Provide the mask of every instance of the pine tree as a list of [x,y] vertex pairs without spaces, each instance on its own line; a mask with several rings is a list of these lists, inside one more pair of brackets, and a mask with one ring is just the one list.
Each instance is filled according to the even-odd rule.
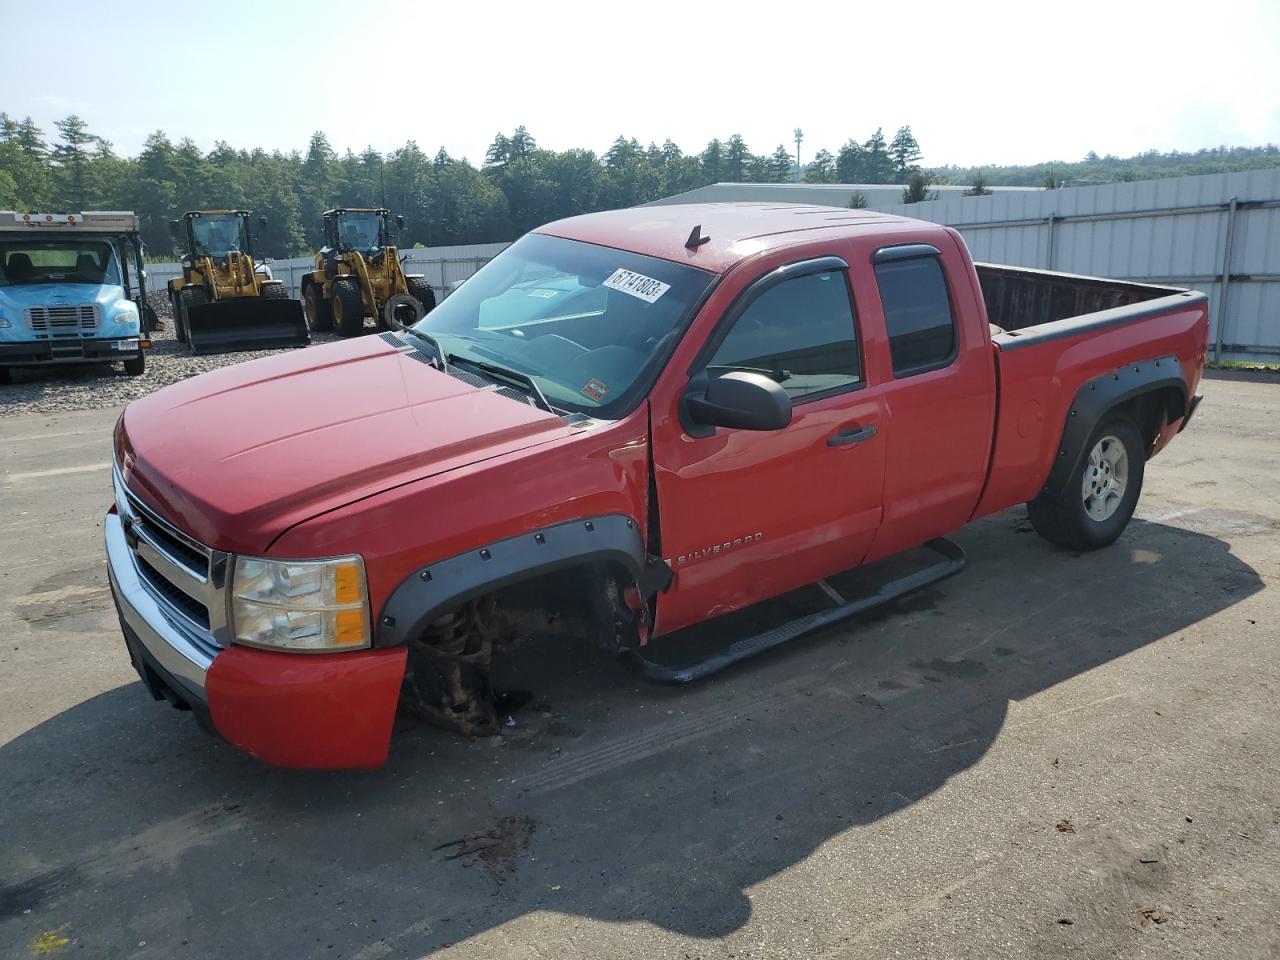
[[703,184],[709,184],[720,182],[723,176],[724,152],[721,142],[717,139],[712,139],[700,156],[700,160]]
[[876,132],[863,145],[866,182],[874,184],[885,184],[894,182],[896,173],[893,160],[889,153],[883,134],[882,128],[877,128]]
[[991,195],[992,191],[987,186],[985,178],[982,172],[978,172],[973,178],[971,187],[962,193],[966,196],[982,196]]
[[836,182],[843,183],[862,183],[869,182],[867,167],[867,155],[862,146],[849,139],[839,150],[836,161]]
[[780,144],[768,160],[766,166],[767,174],[770,182],[778,183],[789,182],[793,180],[794,158],[784,145]]
[[909,175],[907,183],[902,192],[902,203],[908,204],[937,199],[938,195],[936,191],[928,190],[931,180],[930,175],[916,167]]
[[89,148],[98,142],[98,138],[89,133],[86,122],[74,114],[55,122],[61,139],[52,152],[52,161],[63,177],[62,192],[65,205],[80,210],[86,207],[88,188]]
[[726,148],[723,167],[724,178],[726,182],[743,182],[747,179],[748,167],[752,158],[751,153],[741,135],[735,134],[729,138]]
[[902,126],[897,131],[889,147],[889,154],[892,160],[898,183],[906,183],[911,169],[916,166],[922,155],[919,145],[913,135],[909,126]]
[[486,168],[494,167],[499,168],[503,167],[510,159],[511,149],[510,141],[503,133],[497,133],[486,153],[484,164]]
[[813,158],[805,167],[803,178],[805,182],[823,184],[836,182],[835,175],[836,161],[832,154],[825,149],[821,149],[815,153]]

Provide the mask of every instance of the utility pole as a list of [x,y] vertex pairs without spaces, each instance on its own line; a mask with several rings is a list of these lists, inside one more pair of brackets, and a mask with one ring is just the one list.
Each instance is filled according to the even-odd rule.
[[800,154],[800,148],[803,138],[803,133],[801,129],[797,127],[794,131],[794,138],[796,146],[796,182],[800,182],[802,169]]

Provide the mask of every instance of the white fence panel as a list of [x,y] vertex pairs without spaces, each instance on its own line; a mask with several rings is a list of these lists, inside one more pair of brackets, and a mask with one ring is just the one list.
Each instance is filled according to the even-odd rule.
[[1070,272],[1169,284],[1204,290],[1210,297],[1211,340],[1215,355],[1223,359],[1280,360],[1280,169],[1272,169],[978,197],[953,197],[909,205],[876,205],[880,210],[954,226],[962,233],[975,259]]

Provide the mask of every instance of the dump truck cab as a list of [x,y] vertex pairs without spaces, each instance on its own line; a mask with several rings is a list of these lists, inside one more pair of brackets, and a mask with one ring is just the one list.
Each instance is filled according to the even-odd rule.
[[122,361],[129,375],[142,375],[154,317],[145,301],[142,249],[137,217],[131,212],[101,211],[55,214],[0,211],[0,383],[10,380],[9,367],[65,363]]
[[334,329],[345,337],[362,332],[365,316],[372,316],[380,329],[401,329],[418,321],[435,306],[435,293],[422,275],[405,275],[397,248],[392,243],[393,228],[402,229],[406,219],[401,215],[392,216],[387,208],[336,208],[323,213],[324,247],[316,254],[314,271],[303,278],[302,295],[309,325],[314,330]]
[[[170,223],[170,230],[182,246],[182,274],[167,283],[177,339],[190,345],[194,353],[304,345],[309,341],[301,311],[282,282],[272,278],[267,262],[255,263],[253,251],[252,212],[247,210],[190,211]],[[268,218],[259,215],[257,223],[264,226]]]

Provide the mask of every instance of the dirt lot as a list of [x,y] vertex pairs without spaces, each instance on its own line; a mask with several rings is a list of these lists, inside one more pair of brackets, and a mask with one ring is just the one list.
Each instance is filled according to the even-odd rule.
[[912,957],[1263,957],[1280,953],[1280,653],[1276,643],[1280,611],[1280,383],[1221,375],[1204,384],[1205,401],[1192,428],[1150,467],[1139,515],[1117,546],[1083,557],[1055,550],[1031,533],[1021,509],[974,524],[956,537],[971,555],[967,572],[895,605],[684,691],[641,686],[609,662],[569,643],[524,649],[520,668],[536,700],[499,739],[467,742],[402,719],[387,767],[365,774],[315,775],[265,768],[201,733],[190,719],[148,699],[129,667],[106,589],[98,520],[109,499],[109,431],[116,409],[0,418],[6,513],[0,521],[0,606],[9,625],[0,653],[0,956],[195,957],[717,958]]
[[[175,382],[234,363],[279,352],[274,350],[192,356],[188,347],[175,339],[170,308],[161,291],[160,297],[152,296],[151,301],[163,326],[152,334],[152,348],[146,352],[146,369],[143,375],[134,378],[125,374],[122,363],[100,363],[12,368],[12,385],[0,386],[0,417],[55,413],[63,411],[116,408]],[[335,334],[316,332],[311,334],[313,345],[341,339]],[[373,320],[365,319],[368,332],[375,330]]]

